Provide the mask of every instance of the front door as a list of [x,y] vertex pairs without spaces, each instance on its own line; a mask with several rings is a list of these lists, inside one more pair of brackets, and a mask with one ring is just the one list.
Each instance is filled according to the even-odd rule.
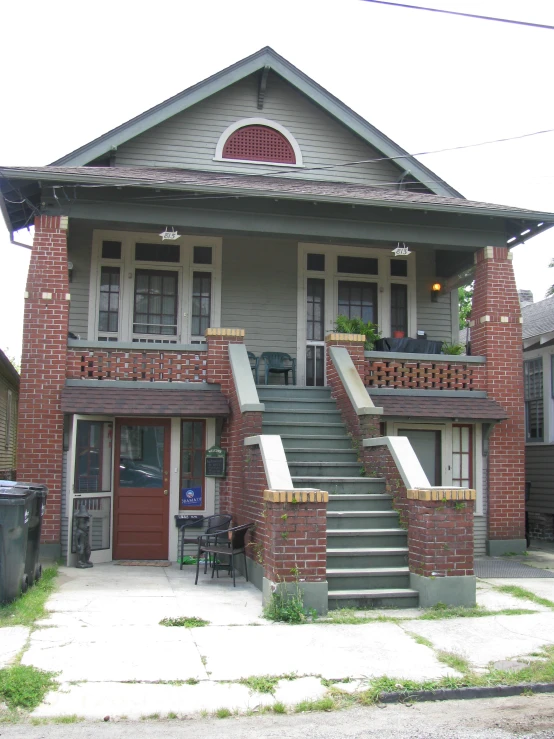
[[169,504],[170,420],[119,419],[116,424],[115,467],[114,532],[113,559],[134,559],[155,560],[168,558]]
[[432,429],[428,430],[409,428],[399,428],[397,432],[399,436],[404,436],[408,438],[415,453],[429,481],[432,486],[442,486],[442,440],[441,431]]

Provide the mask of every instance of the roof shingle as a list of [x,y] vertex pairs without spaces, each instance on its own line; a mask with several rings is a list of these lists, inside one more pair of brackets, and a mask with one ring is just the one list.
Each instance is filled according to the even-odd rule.
[[384,409],[383,414],[386,417],[410,418],[414,417],[471,420],[502,420],[507,418],[507,413],[496,401],[487,398],[455,397],[450,396],[444,397],[435,396],[427,397],[423,395],[407,395],[401,392],[394,392],[389,395],[381,394],[372,394],[372,399],[375,405]]

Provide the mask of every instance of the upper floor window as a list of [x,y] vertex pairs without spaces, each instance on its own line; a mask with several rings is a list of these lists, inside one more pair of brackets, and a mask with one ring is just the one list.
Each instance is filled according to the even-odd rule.
[[525,406],[526,442],[539,442],[544,440],[544,418],[543,395],[543,361],[541,357],[535,359],[524,361],[524,390]]
[[216,148],[215,160],[229,160],[239,162],[263,163],[290,166],[302,166],[302,158],[300,149],[293,135],[281,125],[269,120],[260,118],[252,118],[238,121],[227,128],[220,138]]

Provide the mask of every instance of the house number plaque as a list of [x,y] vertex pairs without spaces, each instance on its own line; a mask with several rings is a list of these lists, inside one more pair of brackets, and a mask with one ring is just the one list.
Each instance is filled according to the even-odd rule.
[[213,446],[206,451],[205,460],[205,477],[224,477],[226,473],[226,452],[217,446]]

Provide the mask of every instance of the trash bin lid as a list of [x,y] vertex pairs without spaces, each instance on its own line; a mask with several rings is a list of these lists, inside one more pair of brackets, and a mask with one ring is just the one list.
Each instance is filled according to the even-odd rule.
[[34,498],[36,495],[36,491],[30,487],[11,486],[13,487],[8,487],[0,488],[0,506],[6,504],[23,502],[30,498]]
[[16,488],[34,492],[38,495],[42,495],[46,497],[48,490],[47,485],[6,480],[0,480],[0,495]]

